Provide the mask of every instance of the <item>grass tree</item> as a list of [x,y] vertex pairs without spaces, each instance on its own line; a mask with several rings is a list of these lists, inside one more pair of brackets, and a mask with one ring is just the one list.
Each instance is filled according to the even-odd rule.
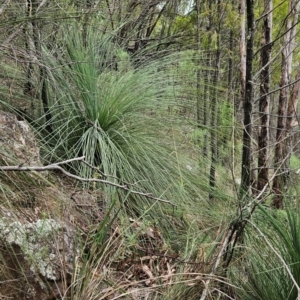
[[[169,71],[178,59],[178,55],[161,58],[157,61],[152,58],[148,62],[147,57],[138,57],[139,64],[132,64],[128,56],[109,38],[99,35],[94,29],[88,32],[86,45],[82,43],[81,31],[74,24],[67,35],[65,50],[57,49],[52,53],[44,48],[45,64],[47,68],[47,88],[51,102],[49,106],[51,121],[42,117],[37,122],[42,122],[39,128],[48,147],[45,160],[62,160],[84,155],[87,163],[93,167],[82,164],[72,164],[73,171],[85,177],[100,177],[126,185],[130,188],[159,197],[171,200],[176,205],[201,205],[201,181],[200,174],[194,174],[186,168],[187,160],[177,144],[181,133],[177,128],[183,121],[171,109],[175,104],[173,75]],[[148,209],[154,202],[135,198],[127,201],[126,207],[137,213]],[[121,191],[107,186],[106,191],[110,196],[122,198]],[[51,124],[52,132],[45,130]],[[197,163],[190,161],[197,168]]]

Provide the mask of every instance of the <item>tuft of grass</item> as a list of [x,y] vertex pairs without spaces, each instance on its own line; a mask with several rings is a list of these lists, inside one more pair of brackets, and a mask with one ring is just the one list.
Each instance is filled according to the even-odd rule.
[[[156,60],[152,58],[148,63],[143,59],[140,65],[136,61],[131,63],[129,59],[113,41],[111,37],[102,36],[91,28],[84,44],[82,32],[73,25],[72,31],[68,33],[64,50],[56,49],[53,54],[44,48],[45,63],[47,70],[46,77],[50,119],[42,116],[36,123],[46,146],[44,159],[58,161],[84,155],[86,161],[92,168],[84,164],[74,164],[70,166],[74,172],[85,177],[98,177],[129,186],[133,189],[172,201],[181,210],[187,207],[204,206],[207,182],[206,174],[190,172],[186,167],[187,163],[197,165],[198,157],[189,158],[177,144],[179,128],[186,121],[174,113],[171,108],[175,105],[173,66],[183,54],[172,55]],[[173,208],[145,198],[131,196],[123,206],[133,216],[145,215],[155,222],[170,222],[173,212]],[[118,196],[121,204],[125,193],[109,186],[102,187],[110,198]],[[191,152],[194,152],[194,146],[190,142]]]
[[289,209],[285,212],[275,212],[269,211],[260,205],[257,212],[255,223],[250,223],[247,237],[245,245],[247,252],[237,265],[232,267],[233,275],[239,287],[236,292],[241,299],[257,299],[261,300],[266,299],[274,299],[278,300],[282,299],[296,299],[299,293],[297,285],[299,286],[300,282],[300,265],[299,261],[300,253],[300,238],[299,240],[300,216],[299,211]]

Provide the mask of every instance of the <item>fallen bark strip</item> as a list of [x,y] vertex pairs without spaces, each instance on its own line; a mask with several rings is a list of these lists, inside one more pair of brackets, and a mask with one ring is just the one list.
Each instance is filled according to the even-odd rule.
[[84,156],[75,158],[56,163],[45,166],[25,166],[22,164],[15,166],[0,166],[0,171],[19,171],[23,172],[34,171],[39,172],[51,170],[58,170],[67,176],[74,179],[85,182],[97,182],[113,186],[137,195],[143,196],[149,199],[169,204],[175,206],[171,201],[155,197],[150,194],[152,193],[145,193],[133,190],[124,184],[120,184],[112,182],[107,180],[95,178],[86,178],[75,175],[63,169],[60,165],[69,163],[75,161],[84,161]]

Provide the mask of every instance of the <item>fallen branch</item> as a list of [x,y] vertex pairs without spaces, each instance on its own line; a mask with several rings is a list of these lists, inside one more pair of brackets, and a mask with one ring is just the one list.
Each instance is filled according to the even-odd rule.
[[169,204],[175,206],[177,206],[170,201],[152,196],[150,193],[145,193],[133,190],[123,183],[123,185],[106,180],[94,178],[84,178],[70,173],[61,167],[60,165],[69,163],[75,161],[84,161],[84,156],[75,158],[56,163],[45,166],[25,166],[22,164],[15,166],[0,166],[0,171],[24,171],[22,172],[30,171],[34,171],[39,172],[51,170],[58,170],[67,176],[83,182],[97,182],[105,184],[116,187],[134,194],[146,197],[146,198]]
[[[88,166],[90,168],[94,170],[102,176],[108,178],[113,178],[119,180],[119,178],[115,176],[111,175],[104,174],[104,173],[100,171],[102,170],[99,170],[99,168],[93,166],[87,162],[83,160],[82,162]],[[124,181],[122,181],[123,185],[130,186],[137,186],[138,182],[133,183],[129,183]],[[140,180],[139,182],[141,182]]]

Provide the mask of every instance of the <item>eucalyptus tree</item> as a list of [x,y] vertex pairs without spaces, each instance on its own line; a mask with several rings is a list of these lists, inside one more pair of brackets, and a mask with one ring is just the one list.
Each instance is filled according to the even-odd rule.
[[245,89],[244,102],[243,106],[244,112],[243,127],[243,149],[242,158],[241,185],[241,189],[242,193],[248,193],[251,185],[251,162],[252,124],[252,116],[253,94],[253,84],[252,80],[253,64],[254,42],[255,23],[254,16],[254,4],[253,0],[246,0],[246,13],[247,25],[246,34],[247,38],[246,45],[246,66]]
[[[289,3],[286,19],[285,30],[283,40],[282,58],[281,67],[280,96],[279,94],[278,116],[276,139],[274,162],[274,166],[276,174],[273,184],[274,197],[273,202],[273,206],[277,208],[283,208],[283,193],[288,181],[289,172],[287,147],[286,146],[286,130],[287,108],[289,89],[289,85],[291,82],[292,69],[293,55],[295,47],[295,39],[296,35],[300,4],[299,1],[290,0]],[[294,114],[294,99],[289,99],[292,103],[290,109],[290,113]]]
[[158,0],[147,0],[139,1],[133,0],[129,1],[113,0],[105,0],[106,5],[102,7],[105,12],[105,18],[106,22],[105,31],[114,31],[117,38],[118,44],[123,45],[132,55],[148,46],[155,44],[157,48],[164,49],[174,44],[178,44],[178,40],[185,39],[184,30],[181,26],[176,26],[176,20],[180,15],[185,14],[191,1],[166,0],[168,1]]
[[261,62],[260,85],[259,113],[260,119],[260,124],[258,136],[258,164],[257,187],[257,191],[259,192],[266,188],[269,183],[269,137],[270,115],[269,117],[270,109],[270,94],[269,96],[271,82],[270,73],[271,54],[272,44],[272,10],[273,6],[271,0],[265,0],[264,6],[263,17],[262,33],[261,46]]

